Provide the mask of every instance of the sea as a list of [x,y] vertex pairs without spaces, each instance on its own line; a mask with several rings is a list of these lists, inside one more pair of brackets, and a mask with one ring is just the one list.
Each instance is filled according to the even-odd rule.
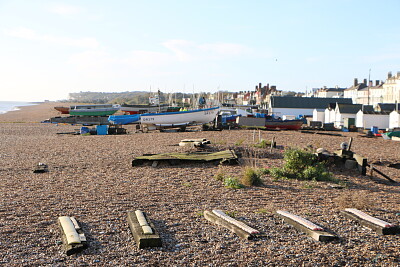
[[36,103],[29,102],[13,101],[0,101],[0,114],[3,114],[10,111],[17,110],[18,110],[18,107],[22,106],[26,106],[35,105]]

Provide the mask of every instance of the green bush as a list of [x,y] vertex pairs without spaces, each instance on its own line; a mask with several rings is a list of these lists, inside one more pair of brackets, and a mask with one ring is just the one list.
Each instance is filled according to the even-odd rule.
[[234,177],[225,177],[223,182],[225,187],[233,189],[239,189],[243,187],[240,183],[238,179]]
[[317,162],[315,155],[310,152],[304,150],[296,149],[289,149],[284,152],[284,157],[285,163],[282,168],[271,168],[269,171],[270,175],[278,179],[285,178],[304,180],[325,181],[338,182],[338,180],[334,178],[332,174],[327,171],[323,163]]
[[267,148],[271,146],[271,142],[264,139],[262,139],[259,143],[254,145],[254,147],[261,148]]

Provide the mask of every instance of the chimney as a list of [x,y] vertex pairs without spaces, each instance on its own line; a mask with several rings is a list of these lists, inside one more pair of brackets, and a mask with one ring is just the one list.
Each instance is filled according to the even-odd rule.
[[377,87],[378,85],[379,87],[380,82],[381,81],[377,80],[375,82]]
[[262,83],[259,83],[259,89],[263,88],[262,87]]
[[369,87],[372,87],[373,85],[373,81],[371,79],[369,82]]
[[356,78],[354,78],[354,86],[357,86],[358,84],[358,79]]
[[364,79],[363,81],[364,85],[367,85],[367,79]]
[[392,72],[388,72],[388,78],[391,78],[392,76]]

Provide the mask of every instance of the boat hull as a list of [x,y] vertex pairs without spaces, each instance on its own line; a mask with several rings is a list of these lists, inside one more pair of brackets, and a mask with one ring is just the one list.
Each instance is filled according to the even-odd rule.
[[183,125],[191,125],[208,123],[214,119],[218,113],[219,107],[213,107],[215,108],[202,109],[185,111],[175,112],[160,113],[150,114],[141,114],[141,123],[149,125],[161,126],[166,127],[164,126]]
[[136,114],[153,113],[162,112],[166,112],[168,108],[168,105],[155,106],[153,105],[141,105],[137,104],[139,105],[122,105],[120,109],[123,112],[128,113],[131,115]]
[[265,128],[268,129],[273,129],[292,130],[299,130],[301,127],[303,123],[303,121],[301,120],[286,120],[278,121],[280,120],[273,121],[269,121],[267,120],[265,124]]
[[60,112],[62,113],[60,114],[69,114],[70,110],[70,108],[68,107],[58,106],[53,108],[55,109]]
[[91,109],[93,110],[87,109],[89,110],[70,110],[70,115],[79,116],[107,116],[112,115],[119,109],[101,109],[95,110],[97,109]]

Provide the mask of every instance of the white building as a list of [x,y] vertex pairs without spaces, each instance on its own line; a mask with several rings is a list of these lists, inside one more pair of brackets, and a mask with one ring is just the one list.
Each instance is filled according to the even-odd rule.
[[400,128],[400,114],[399,110],[393,110],[389,115],[389,128],[391,129]]
[[313,112],[313,119],[311,120],[315,121],[319,121],[323,123],[325,122],[325,110],[323,109],[314,109]]
[[[344,123],[346,119],[356,119],[357,112],[363,108],[363,105],[359,104],[337,104],[334,110],[334,119],[333,123],[336,128],[340,128],[344,126]],[[367,107],[369,111],[373,111],[372,106],[364,107],[364,111]]]
[[396,102],[400,103],[400,72],[399,72],[394,76],[393,77],[391,72],[389,72],[386,80],[384,84],[383,85],[383,102],[386,103],[394,103]]
[[369,129],[373,127],[377,127],[380,129],[384,129],[389,128],[389,114],[388,112],[384,112],[366,111],[361,110],[357,112],[356,119],[356,127],[360,128]]

